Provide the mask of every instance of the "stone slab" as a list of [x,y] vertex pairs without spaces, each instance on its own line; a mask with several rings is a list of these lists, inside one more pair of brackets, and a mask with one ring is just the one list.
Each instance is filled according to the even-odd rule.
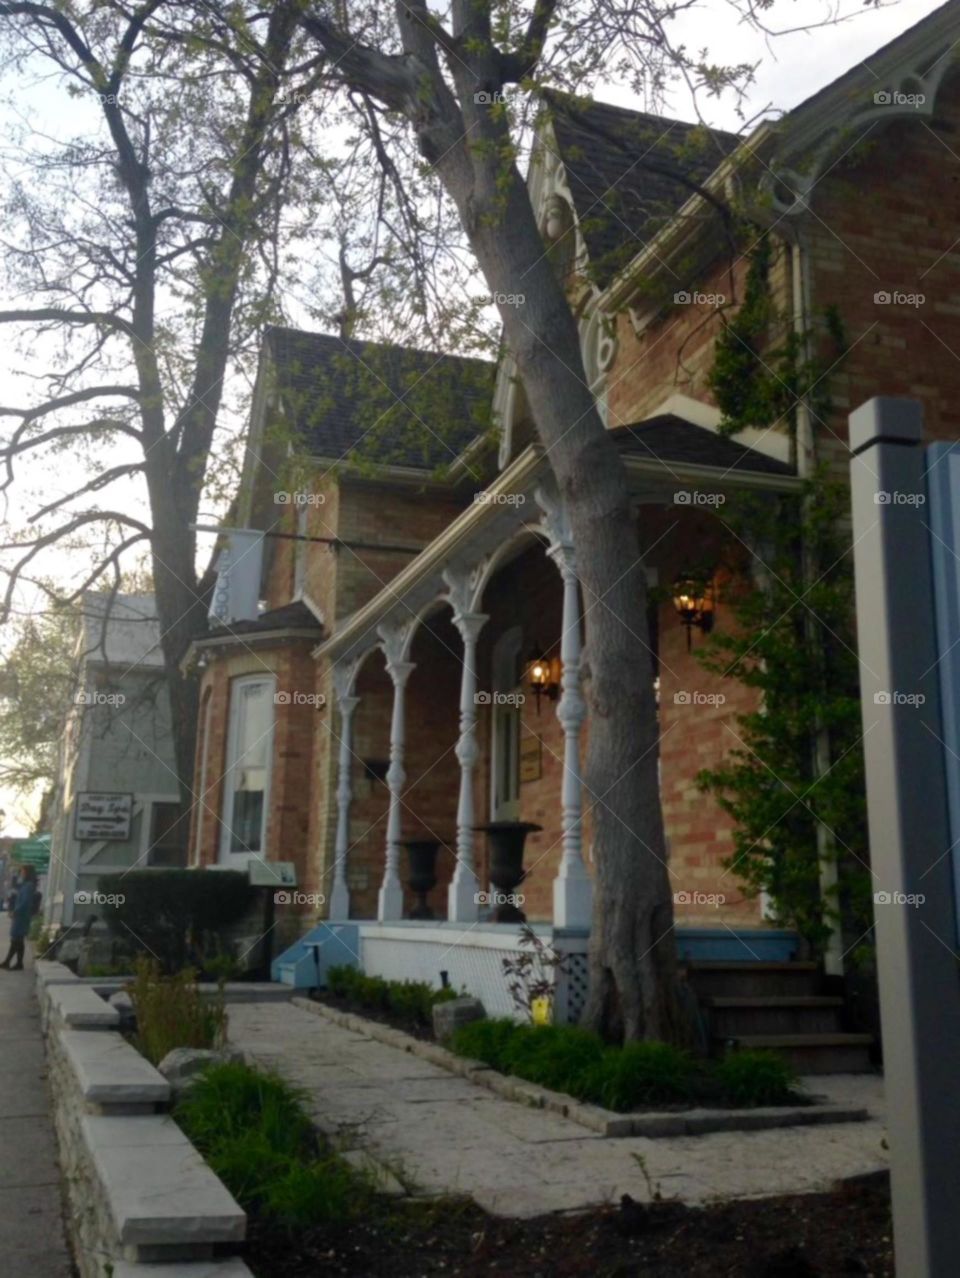
[[63,1024],[70,1028],[93,1030],[113,1029],[119,1026],[120,1018],[118,1012],[97,995],[93,989],[79,983],[52,984],[46,987],[45,996],[52,1010]]
[[85,1100],[103,1106],[123,1104],[161,1104],[170,1101],[170,1083],[130,1044],[118,1034],[93,1034],[80,1030],[63,1030],[58,1037]]
[[83,1137],[106,1196],[120,1240],[125,1246],[170,1246],[243,1241],[247,1216],[173,1121],[166,1116],[85,1117],[82,1121]]
[[37,981],[42,987],[51,984],[67,984],[80,982],[78,976],[70,969],[58,962],[50,960],[37,960],[34,965]]

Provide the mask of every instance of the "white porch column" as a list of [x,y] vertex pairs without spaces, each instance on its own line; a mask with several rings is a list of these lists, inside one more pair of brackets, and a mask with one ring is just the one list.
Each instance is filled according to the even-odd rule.
[[392,679],[394,692],[391,722],[389,765],[386,778],[390,793],[387,823],[384,876],[378,895],[378,919],[382,921],[402,918],[403,894],[399,874],[400,841],[402,821],[401,800],[406,775],[404,765],[405,733],[405,686],[416,665],[405,660],[410,626],[401,626],[380,631],[383,641],[382,647],[386,657],[386,668]]
[[338,783],[336,793],[338,812],[334,851],[333,875],[328,917],[332,919],[348,919],[350,906],[346,874],[346,863],[349,845],[349,817],[352,798],[352,735],[353,715],[361,699],[352,693],[357,666],[355,662],[351,667],[334,669],[334,685],[337,704],[340,714],[340,729],[338,763]]
[[477,690],[476,651],[479,634],[488,617],[478,613],[455,613],[454,622],[463,640],[463,652],[459,711],[460,717],[456,754],[460,764],[460,782],[457,813],[457,863],[448,891],[448,918],[452,921],[475,921],[478,916],[478,900],[479,886],[475,871],[474,844],[474,770],[479,757],[476,729],[477,723]]
[[556,498],[538,490],[537,500],[546,513],[544,525],[550,537],[548,553],[559,569],[563,585],[563,614],[561,644],[561,694],[556,713],[564,733],[564,766],[561,796],[562,857],[558,874],[553,885],[553,923],[559,927],[590,927],[592,907],[592,882],[582,854],[582,785],[580,759],[580,732],[587,712],[581,686],[580,596],[572,538]]

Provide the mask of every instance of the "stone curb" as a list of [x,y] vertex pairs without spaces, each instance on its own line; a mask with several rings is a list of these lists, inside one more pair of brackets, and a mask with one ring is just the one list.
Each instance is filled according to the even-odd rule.
[[347,1029],[416,1056],[460,1076],[508,1100],[561,1115],[606,1139],[639,1136],[651,1138],[701,1135],[722,1132],[766,1130],[785,1127],[866,1121],[870,1116],[866,1108],[831,1104],[758,1108],[745,1110],[693,1109],[680,1113],[618,1114],[512,1076],[499,1073],[484,1063],[457,1055],[436,1043],[419,1039],[381,1023],[295,995],[291,1003]]

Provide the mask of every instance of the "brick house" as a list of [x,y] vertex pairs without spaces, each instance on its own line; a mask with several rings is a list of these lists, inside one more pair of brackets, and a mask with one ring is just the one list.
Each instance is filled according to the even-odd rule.
[[[577,769],[590,725],[580,687],[581,608],[572,538],[511,366],[330,337],[275,328],[264,339],[237,512],[242,527],[265,532],[261,613],[216,627],[192,649],[203,668],[192,856],[195,864],[241,864],[252,855],[295,862],[302,895],[282,921],[288,938],[337,936],[372,971],[434,980],[442,968],[457,985],[493,990],[502,952],[515,946],[517,927],[491,921],[490,849],[478,827],[490,822],[532,822],[524,850],[523,911],[573,957],[567,1000],[572,1014],[580,997],[590,910],[590,826]],[[754,704],[744,687],[702,671],[670,594],[693,565],[716,560],[725,531],[716,504],[734,492],[792,494],[821,461],[847,474],[846,413],[876,393],[921,397],[932,437],[960,437],[960,258],[954,246],[960,171],[960,81],[950,51],[960,34],[960,9],[948,4],[778,121],[763,123],[744,139],[602,104],[575,109],[558,97],[539,131],[529,185],[545,240],[577,301],[586,371],[630,477],[649,580],[661,587],[650,619],[659,676],[662,795],[681,949],[722,957],[789,957],[795,940],[764,923],[762,901],[748,898],[720,863],[732,850],[729,821],[693,779],[730,750],[734,717]],[[842,317],[848,351],[830,374],[830,405],[805,395],[781,418],[725,437],[711,377],[717,340],[742,300],[758,235],[770,246],[763,284],[785,332],[764,335],[770,350],[792,329],[797,344],[823,344],[821,316],[830,308]],[[404,843],[436,840],[436,882],[423,899],[411,890]],[[715,620],[728,621],[722,577],[712,581]],[[751,235],[731,227],[732,206],[749,214]],[[294,946],[287,957],[290,972],[312,956]],[[294,482],[285,468],[292,453],[300,459]]]

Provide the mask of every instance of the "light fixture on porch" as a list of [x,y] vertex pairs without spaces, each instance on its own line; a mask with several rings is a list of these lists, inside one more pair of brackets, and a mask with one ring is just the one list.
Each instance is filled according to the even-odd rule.
[[687,632],[687,650],[691,651],[691,633],[694,626],[709,634],[713,627],[715,598],[712,578],[708,575],[680,574],[673,583],[673,602],[678,615]]
[[559,694],[560,680],[559,661],[547,655],[538,643],[534,643],[527,665],[527,680],[536,697],[538,715],[540,710],[540,697],[545,695],[552,701],[556,700]]

